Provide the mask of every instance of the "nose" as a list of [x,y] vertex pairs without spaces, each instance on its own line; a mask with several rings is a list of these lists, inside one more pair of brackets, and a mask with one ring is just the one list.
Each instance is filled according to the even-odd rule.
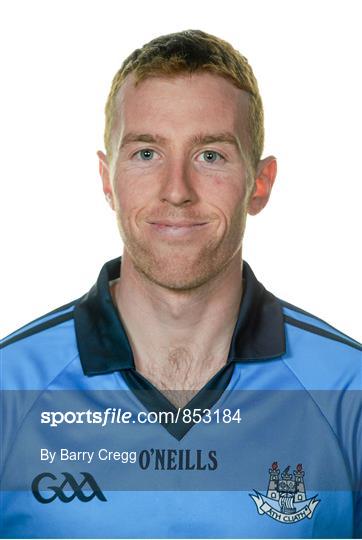
[[193,202],[196,198],[196,193],[192,184],[192,181],[190,168],[186,160],[181,158],[174,159],[170,160],[164,171],[164,176],[162,179],[159,196],[162,202],[168,202],[173,205],[178,206]]

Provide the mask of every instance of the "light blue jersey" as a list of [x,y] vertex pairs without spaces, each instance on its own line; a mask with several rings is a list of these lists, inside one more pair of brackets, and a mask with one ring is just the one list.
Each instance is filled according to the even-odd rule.
[[184,408],[177,408],[135,369],[131,346],[110,295],[109,282],[120,276],[121,257],[104,264],[97,282],[87,295],[32,322],[4,340],[1,357],[2,411],[1,445],[0,536],[6,538],[337,538],[362,537],[362,434],[361,417],[362,358],[359,344],[319,319],[274,297],[259,283],[245,261],[243,267],[243,296],[226,364]]

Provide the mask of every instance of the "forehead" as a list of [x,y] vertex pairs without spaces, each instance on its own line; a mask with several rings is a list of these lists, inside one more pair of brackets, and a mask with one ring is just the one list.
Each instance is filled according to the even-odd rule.
[[116,98],[115,115],[113,129],[117,139],[129,130],[145,130],[149,132],[162,130],[169,131],[170,135],[175,131],[180,137],[183,132],[188,133],[196,129],[218,130],[230,130],[241,136],[246,123],[249,95],[244,91],[239,89],[228,80],[218,75],[203,72],[191,74],[182,74],[169,77],[149,77],[135,85],[135,79],[133,73],[127,76]]

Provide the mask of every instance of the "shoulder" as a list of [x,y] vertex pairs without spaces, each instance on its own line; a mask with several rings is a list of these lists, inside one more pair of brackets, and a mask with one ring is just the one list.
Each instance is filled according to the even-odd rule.
[[283,300],[279,300],[282,306],[285,323],[298,328],[305,332],[313,333],[327,339],[342,343],[359,351],[361,351],[361,344],[332,326],[325,321],[310,313]]
[[362,348],[360,343],[340,331],[318,317],[302,309],[282,300],[279,300],[282,309],[284,321],[286,344],[286,353],[284,357],[285,361],[298,377],[303,380],[303,386],[312,387],[316,384],[322,389],[339,388],[360,389],[362,376]]
[[74,311],[80,299],[77,299],[51,311],[25,325],[1,340],[0,346],[1,352],[2,385],[4,389],[19,388],[37,388],[46,386],[78,353],[74,326]]
[[6,347],[11,344],[24,339],[32,335],[37,334],[62,323],[72,318],[75,306],[79,299],[67,303],[37,318],[16,330],[1,340],[0,344],[1,348]]

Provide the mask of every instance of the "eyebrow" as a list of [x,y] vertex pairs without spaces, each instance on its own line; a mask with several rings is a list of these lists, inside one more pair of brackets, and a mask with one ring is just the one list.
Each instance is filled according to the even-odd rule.
[[[230,132],[219,132],[221,133],[207,134],[200,133],[193,136],[187,142],[192,145],[205,145],[213,143],[227,143],[233,145],[242,153],[242,150],[240,142],[238,138]],[[119,148],[120,149],[133,142],[157,143],[164,144],[168,141],[166,138],[157,134],[141,133],[130,132],[122,138]]]

